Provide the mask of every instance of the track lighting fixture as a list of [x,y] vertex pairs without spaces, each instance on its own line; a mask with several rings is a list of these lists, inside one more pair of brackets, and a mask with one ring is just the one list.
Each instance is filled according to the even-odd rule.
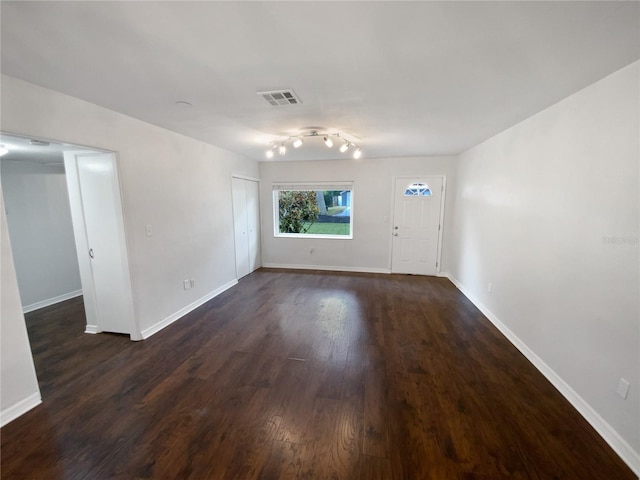
[[281,139],[271,145],[270,149],[266,151],[266,157],[270,159],[274,157],[276,149],[281,156],[286,155],[288,141],[296,149],[301,147],[304,142],[303,137],[321,137],[327,148],[332,148],[334,143],[331,137],[337,137],[344,142],[339,149],[340,153],[345,153],[352,147],[355,149],[353,153],[353,158],[357,159],[361,157],[362,153],[361,149],[358,146],[351,142],[343,139],[339,133],[320,133],[316,130],[311,130],[305,133],[295,136],[289,137],[283,140]]

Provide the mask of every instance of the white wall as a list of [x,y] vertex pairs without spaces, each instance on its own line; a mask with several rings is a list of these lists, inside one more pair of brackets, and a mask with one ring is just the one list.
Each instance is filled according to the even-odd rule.
[[14,261],[23,306],[27,312],[82,293],[70,213],[69,201],[63,165],[47,165],[1,159],[1,177]]
[[[640,473],[640,436],[639,205],[639,68],[636,62],[460,155],[459,163],[450,273],[466,293],[489,314],[562,390],[630,464]],[[627,400],[620,398],[615,392],[620,376],[632,383]],[[491,295],[486,290],[490,281],[493,288]]]
[[[117,151],[135,309],[141,331],[147,336],[181,315],[200,302],[235,282],[234,244],[231,202],[231,174],[236,173],[257,178],[258,170],[256,162],[204,143],[83,101],[6,76],[2,76],[2,130],[6,132]],[[197,286],[183,291],[183,279],[194,278]],[[146,237],[144,225],[152,225],[153,237]]]
[[[449,207],[454,194],[456,157],[425,157],[420,158],[371,159],[328,161],[283,162],[260,162],[263,265],[301,266],[387,272],[390,268],[390,250],[392,231],[392,197],[394,177],[412,176],[447,175],[447,195],[444,225],[444,249],[442,263],[445,269],[449,253],[446,249],[447,237],[447,221],[451,211]],[[353,208],[353,240],[291,238],[274,237],[272,183],[277,182],[318,182],[323,181],[354,181]],[[313,247],[313,253],[308,252]]]
[[40,403],[40,394],[25,324],[12,256],[5,214],[5,207],[0,187],[0,267],[1,271],[0,284],[0,425],[4,425],[18,416]]

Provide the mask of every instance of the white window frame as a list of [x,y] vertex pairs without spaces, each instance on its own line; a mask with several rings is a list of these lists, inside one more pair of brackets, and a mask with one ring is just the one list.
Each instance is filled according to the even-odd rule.
[[[331,181],[329,182],[277,182],[272,184],[273,214],[273,219],[274,237],[283,238],[331,239],[344,240],[349,240],[353,239],[354,199],[354,181],[341,181],[339,182]],[[302,233],[281,233],[279,227],[279,212],[278,191],[317,191],[319,190],[324,191],[348,190],[351,192],[350,197],[350,210],[349,235],[312,234]]]

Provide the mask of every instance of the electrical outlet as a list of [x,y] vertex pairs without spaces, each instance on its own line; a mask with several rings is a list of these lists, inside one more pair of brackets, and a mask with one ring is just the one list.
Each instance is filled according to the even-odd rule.
[[195,279],[190,279],[190,288],[194,288],[196,286]]
[[183,281],[183,284],[184,290],[191,288],[190,283],[191,282],[187,279]]
[[621,377],[620,379],[617,387],[616,392],[621,398],[626,400],[627,398],[630,385],[628,381]]

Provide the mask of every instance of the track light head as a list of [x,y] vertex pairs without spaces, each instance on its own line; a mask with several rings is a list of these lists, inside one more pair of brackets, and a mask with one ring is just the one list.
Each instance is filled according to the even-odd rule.
[[358,148],[354,151],[353,156],[354,159],[359,159],[361,157],[362,153],[360,148]]
[[298,148],[303,144],[303,141],[301,137],[298,137],[293,143],[293,147],[297,149]]
[[278,147],[278,151],[281,156],[284,156],[286,153],[286,148],[284,142]]
[[324,137],[324,142],[327,147],[330,148],[333,146],[333,142],[329,136],[327,135],[325,136]]
[[274,153],[273,149],[269,149],[271,150],[266,151],[266,157],[269,158],[269,159],[274,157]]
[[348,149],[350,145],[350,143],[349,142],[345,142],[340,148],[339,150],[341,153],[345,153]]

